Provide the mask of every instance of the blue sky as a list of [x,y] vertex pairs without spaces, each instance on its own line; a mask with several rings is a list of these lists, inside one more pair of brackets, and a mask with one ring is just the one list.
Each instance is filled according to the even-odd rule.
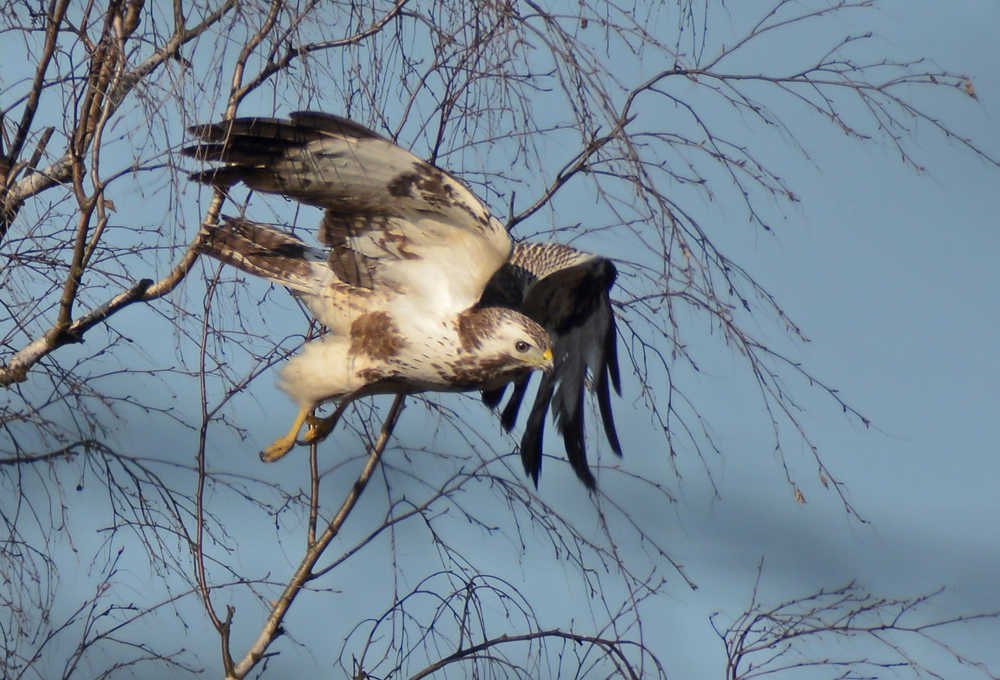
[[[693,616],[675,615],[668,638],[696,645],[704,640],[706,628],[690,629],[691,620],[716,609],[730,612],[752,585],[755,565],[763,557],[763,584],[775,600],[856,579],[880,595],[909,596],[946,587],[936,612],[997,610],[1000,598],[995,585],[1000,556],[1000,497],[995,488],[1000,469],[1000,361],[997,350],[1000,292],[1000,184],[995,169],[921,129],[917,139],[925,174],[902,167],[892,151],[825,138],[812,150],[816,169],[797,175],[793,186],[802,198],[801,209],[792,212],[773,238],[758,238],[742,261],[772,290],[812,341],[801,350],[802,361],[874,423],[867,431],[819,404],[809,412],[808,423],[830,466],[848,486],[852,502],[869,525],[850,521],[818,483],[804,490],[808,503],[797,507],[759,456],[727,457],[720,483],[721,500],[713,503],[686,486],[687,505],[679,512],[686,565],[700,564],[702,590],[682,597]],[[876,29],[891,46],[931,55],[942,68],[971,74],[980,102],[961,108],[961,128],[994,154],[1000,146],[1000,52],[993,35],[1000,18],[998,3],[888,3]],[[766,447],[766,439],[738,414],[720,435],[725,443],[747,442],[750,449]],[[996,667],[1000,625],[963,633]],[[675,677],[705,677],[697,653]]]

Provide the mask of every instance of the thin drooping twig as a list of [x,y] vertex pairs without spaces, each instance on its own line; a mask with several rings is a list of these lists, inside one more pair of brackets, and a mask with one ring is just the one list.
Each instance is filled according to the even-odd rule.
[[353,35],[337,39],[297,46],[288,48],[284,55],[279,57],[274,51],[269,55],[269,59],[265,67],[254,77],[248,82],[232,89],[231,100],[234,106],[242,102],[248,94],[259,87],[272,76],[289,68],[290,64],[297,59],[302,59],[313,52],[332,49],[357,44],[370,37],[382,31],[390,22],[399,16],[408,0],[398,0],[394,6],[380,18],[375,21],[367,28]]
[[639,680],[640,674],[621,651],[622,643],[617,640],[604,639],[597,636],[585,635],[554,629],[555,630],[538,631],[521,635],[506,635],[461,649],[435,663],[431,664],[408,679],[411,680],[421,680],[436,673],[446,666],[459,662],[476,658],[496,646],[534,641],[545,638],[556,638],[570,641],[579,645],[589,645],[600,648],[605,654],[613,659],[622,676],[634,680]]
[[373,445],[365,465],[340,507],[323,532],[308,548],[294,575],[277,601],[260,634],[241,661],[234,666],[227,678],[243,679],[264,656],[268,647],[277,637],[285,616],[296,598],[306,584],[314,577],[313,568],[332,540],[337,535],[368,483],[380,460],[381,456],[394,429],[405,398],[405,394],[397,394],[381,430],[379,438]]

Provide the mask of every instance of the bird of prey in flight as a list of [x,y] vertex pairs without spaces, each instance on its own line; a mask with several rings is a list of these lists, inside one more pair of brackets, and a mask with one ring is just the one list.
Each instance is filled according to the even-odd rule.
[[[541,467],[544,424],[550,407],[574,471],[589,488],[595,488],[584,445],[584,395],[588,384],[595,394],[611,450],[622,455],[611,413],[609,385],[620,393],[615,324],[609,293],[617,273],[611,261],[556,243],[514,243],[505,228],[460,180],[353,121],[322,113],[300,112],[283,119],[246,118],[190,128],[198,143],[182,150],[185,155],[218,165],[192,175],[193,180],[225,190],[239,182],[256,191],[281,195],[324,210],[318,236],[321,247],[310,246],[284,229],[239,218],[226,218],[200,235],[199,251],[245,272],[279,283],[300,298],[327,331],[284,365],[279,385],[300,407],[290,431],[261,454],[267,462],[280,458],[295,445],[304,423],[306,443],[325,438],[349,401],[371,394],[482,390],[487,405],[497,408],[509,383],[514,387],[501,419],[506,430],[513,428],[533,369],[544,371],[520,446],[523,465],[537,486]],[[335,415],[321,419],[311,415],[316,407],[329,400],[339,403]]]

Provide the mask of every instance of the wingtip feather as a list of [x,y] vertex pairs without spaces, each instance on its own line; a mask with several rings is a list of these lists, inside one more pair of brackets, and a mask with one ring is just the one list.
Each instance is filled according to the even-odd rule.
[[501,424],[506,431],[510,432],[516,423],[519,412],[527,387],[528,382],[530,378],[530,374],[517,379],[514,383],[514,387],[510,399],[503,411],[501,417]]
[[503,398],[506,392],[506,385],[498,389],[492,390],[484,390],[481,394],[481,398],[485,406],[491,410],[495,410],[499,405]]
[[521,452],[522,462],[526,473],[530,476],[537,486],[542,464],[542,451],[544,436],[545,419],[547,415],[554,387],[554,383],[550,376],[546,374],[540,383],[537,395],[527,421],[521,443]]
[[597,393],[599,409],[606,436],[613,453],[622,458],[623,454],[613,418],[613,414],[611,404],[607,379],[600,379],[597,386]]

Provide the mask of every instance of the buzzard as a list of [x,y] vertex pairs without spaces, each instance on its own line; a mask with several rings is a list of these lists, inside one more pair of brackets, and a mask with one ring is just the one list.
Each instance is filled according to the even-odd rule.
[[[279,385],[300,407],[290,431],[260,455],[267,462],[280,458],[294,446],[305,423],[307,443],[325,438],[349,401],[371,394],[481,390],[488,406],[497,408],[509,383],[514,389],[500,419],[506,430],[513,428],[533,369],[544,371],[520,446],[524,468],[537,486],[541,463],[544,423],[550,407],[575,473],[591,490],[596,483],[587,463],[584,441],[583,398],[588,382],[595,393],[611,449],[622,455],[611,412],[609,384],[620,394],[615,322],[608,293],[617,273],[610,260],[555,243],[513,243],[505,228],[460,180],[353,121],[323,113],[299,112],[286,119],[246,118],[190,128],[198,143],[182,150],[185,155],[220,164],[192,175],[193,180],[226,190],[240,181],[252,190],[281,195],[325,210],[318,234],[322,247],[312,247],[287,231],[241,218],[226,218],[200,235],[199,251],[248,273],[274,281],[297,295],[329,332],[309,343],[283,367]],[[324,420],[311,415],[318,404],[338,401],[336,412]]]

